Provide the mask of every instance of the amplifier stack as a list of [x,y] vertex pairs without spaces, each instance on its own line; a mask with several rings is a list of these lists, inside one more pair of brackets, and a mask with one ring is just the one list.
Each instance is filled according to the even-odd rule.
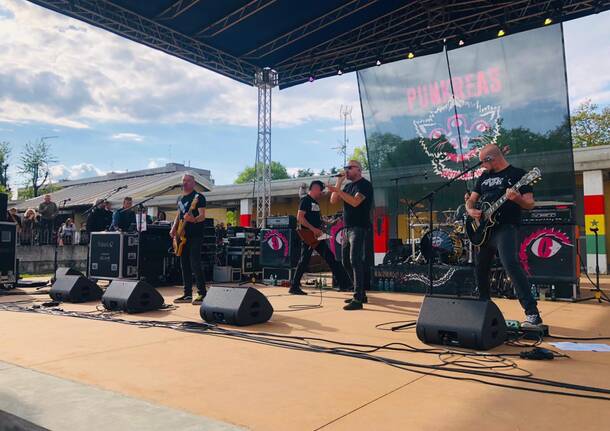
[[16,223],[0,222],[0,287],[16,284],[17,280],[16,255]]
[[292,216],[267,217],[267,228],[260,231],[260,262],[263,269],[263,278],[272,276],[279,280],[291,280],[294,268],[297,266],[300,255],[300,241],[296,232],[296,217]]

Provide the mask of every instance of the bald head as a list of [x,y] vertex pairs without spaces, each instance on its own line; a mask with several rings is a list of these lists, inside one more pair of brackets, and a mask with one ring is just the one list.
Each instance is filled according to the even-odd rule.
[[355,181],[359,180],[362,176],[362,166],[360,162],[356,160],[350,160],[345,167],[345,172],[346,178],[351,181]]
[[488,144],[481,149],[479,153],[479,158],[482,163],[482,167],[487,170],[493,172],[497,172],[509,165],[505,158],[503,153],[497,145],[493,144]]

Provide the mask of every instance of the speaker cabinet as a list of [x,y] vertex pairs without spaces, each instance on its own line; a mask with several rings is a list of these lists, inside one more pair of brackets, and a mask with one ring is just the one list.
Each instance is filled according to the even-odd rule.
[[419,339],[426,344],[444,345],[482,350],[487,350],[500,345],[506,341],[506,325],[505,320],[501,312],[493,302],[474,299],[434,296],[426,296],[420,310],[416,328],[416,332]]
[[103,293],[102,289],[94,282],[81,275],[62,275],[64,276],[57,277],[49,293],[51,298],[56,301],[78,303],[93,301],[99,301]]
[[67,276],[83,276],[85,275],[81,272],[71,267],[58,267],[56,272],[55,274],[56,278]]
[[273,308],[266,297],[256,289],[249,287],[230,288],[226,287],[212,286],[208,291],[204,299],[200,309],[200,314],[203,320],[210,323],[222,323],[239,326],[245,326],[259,323],[263,323],[269,320],[273,313]]
[[160,309],[164,304],[164,299],[158,291],[148,283],[144,281],[128,280],[113,280],[108,287],[102,298],[102,303],[107,310],[118,311],[125,311],[128,313],[138,313]]
[[295,230],[284,228],[277,229],[262,229],[260,235],[261,252],[260,259],[260,265],[264,267],[285,268],[293,268],[297,266],[300,254],[300,242]]
[[517,257],[530,282],[535,283],[547,282],[554,283],[559,281],[568,282],[576,282],[579,278],[579,269],[577,253],[578,249],[576,234],[577,226],[565,224],[550,224],[548,225],[526,225],[519,228],[517,251]]
[[5,193],[0,193],[0,221],[7,221],[8,199],[9,195]]

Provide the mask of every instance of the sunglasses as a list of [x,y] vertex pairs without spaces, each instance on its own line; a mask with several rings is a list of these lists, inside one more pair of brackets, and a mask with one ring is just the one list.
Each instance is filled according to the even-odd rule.
[[346,170],[350,170],[352,168],[356,168],[359,166],[352,165],[350,166],[344,166],[345,171]]

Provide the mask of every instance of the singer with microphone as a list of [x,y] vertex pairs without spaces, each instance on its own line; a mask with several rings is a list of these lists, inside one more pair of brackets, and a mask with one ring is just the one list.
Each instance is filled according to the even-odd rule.
[[[354,286],[354,298],[348,300],[343,310],[358,310],[363,308],[363,303],[368,302],[364,288],[370,283],[370,268],[373,263],[371,257],[373,253],[372,246],[372,223],[373,191],[371,183],[362,176],[362,167],[359,161],[350,160],[344,168],[344,174],[338,177],[335,186],[329,185],[328,188],[332,193],[330,200],[333,203],[343,202],[343,214],[345,229],[345,234],[342,246],[342,258],[345,268],[351,267],[352,279]],[[345,178],[351,182],[342,189]]]
[[97,199],[94,203],[94,209],[90,212],[86,222],[86,230],[88,234],[95,232],[99,232],[106,231],[109,227],[111,223],[111,216],[109,220],[107,213],[108,213],[105,207],[105,199]]
[[521,209],[532,209],[535,204],[532,187],[526,184],[517,190],[512,187],[525,175],[525,171],[509,164],[501,150],[496,145],[490,144],[481,149],[480,156],[481,164],[486,171],[479,177],[469,198],[466,202],[466,208],[469,216],[479,220],[483,213],[476,207],[479,200],[491,203],[506,195],[507,201],[496,211],[496,225],[492,228],[490,238],[479,247],[476,257],[476,276],[481,299],[490,299],[489,274],[492,262],[497,251],[503,266],[516,288],[519,301],[525,312],[526,318],[522,325],[524,327],[537,327],[542,324],[536,300],[533,296],[525,273],[517,259],[516,245],[519,226]]

